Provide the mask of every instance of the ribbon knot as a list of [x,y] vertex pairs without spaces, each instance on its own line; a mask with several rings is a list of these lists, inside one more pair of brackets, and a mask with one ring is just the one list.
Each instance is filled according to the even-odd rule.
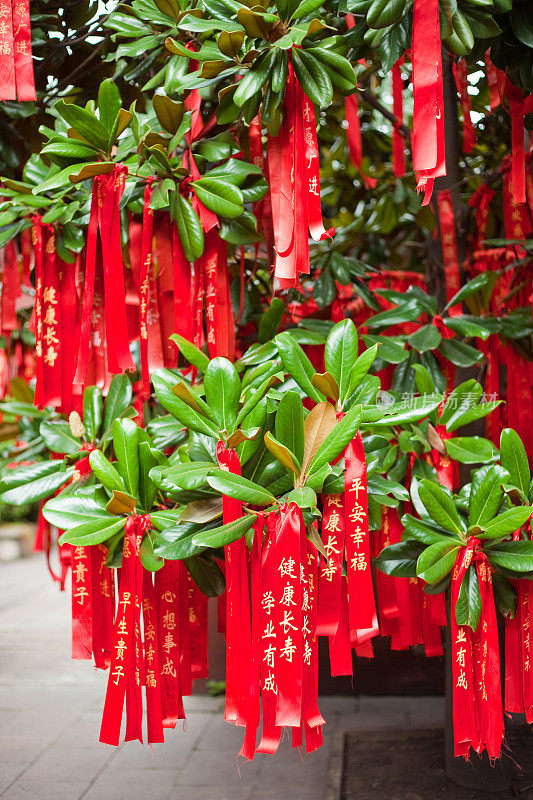
[[127,518],[125,526],[125,532],[127,535],[132,534],[140,535],[142,536],[151,525],[151,519],[150,514],[142,515],[133,514]]

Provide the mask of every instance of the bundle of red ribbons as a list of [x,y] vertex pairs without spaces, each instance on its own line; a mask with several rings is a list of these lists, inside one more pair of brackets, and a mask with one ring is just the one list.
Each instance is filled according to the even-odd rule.
[[1,0],[0,9],[0,101],[12,100],[27,101],[36,100],[32,59],[30,13],[29,0]]

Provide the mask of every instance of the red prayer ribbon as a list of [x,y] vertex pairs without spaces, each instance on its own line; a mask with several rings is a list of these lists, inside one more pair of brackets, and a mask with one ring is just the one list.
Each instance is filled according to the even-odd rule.
[[125,292],[120,232],[120,217],[119,204],[124,190],[127,167],[117,164],[112,172],[96,176],[94,180],[86,250],[85,281],[83,297],[80,344],[76,373],[73,383],[84,386],[87,375],[97,260],[98,233],[100,233],[100,242],[103,268],[105,303],[105,321],[108,369],[112,373],[119,373],[135,368],[129,348]]
[[[448,302],[460,289],[460,280],[457,247],[455,221],[451,192],[447,189],[438,192],[438,204],[441,241],[447,298]],[[456,304],[449,309],[450,315],[457,315],[462,313],[461,304]]]
[[439,21],[439,0],[414,0],[412,38],[413,98],[413,164],[417,177],[417,190],[424,190],[423,206],[429,203],[433,189],[434,179],[446,175],[444,140],[444,113],[441,44]]
[[[454,751],[456,756],[469,757],[471,746],[478,754],[486,749],[490,758],[497,758],[500,754],[504,730],[500,678],[500,660],[497,624],[492,585],[491,568],[478,540],[471,536],[466,547],[460,548],[452,571],[451,598],[451,641],[453,696]],[[481,616],[475,632],[468,626],[457,625],[456,608],[461,582],[470,565],[476,570],[481,597]]]
[[403,124],[403,84],[401,72],[401,66],[404,60],[402,56],[393,66],[392,71],[393,111],[395,119],[392,134],[392,148],[393,170],[395,177],[402,177],[405,173],[405,165],[404,140],[399,129]]
[[452,59],[452,69],[455,82],[461,105],[463,116],[463,152],[467,154],[471,153],[476,142],[475,130],[470,116],[471,108],[471,100],[468,91],[468,67],[465,59],[461,59],[457,62]]

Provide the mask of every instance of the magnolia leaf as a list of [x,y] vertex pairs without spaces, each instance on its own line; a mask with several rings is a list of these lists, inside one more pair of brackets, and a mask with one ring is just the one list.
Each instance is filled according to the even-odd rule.
[[304,422],[304,452],[302,462],[302,474],[306,474],[308,467],[322,444],[337,424],[337,416],[334,408],[329,402],[321,402],[316,405],[308,415]]
[[209,522],[223,514],[222,498],[217,497],[204,500],[190,502],[185,508],[179,518],[179,522],[191,522],[201,524]]
[[336,381],[331,374],[331,373],[327,371],[323,373],[316,373],[312,378],[312,383],[315,388],[335,403],[339,400],[339,388]]
[[281,443],[268,432],[264,436],[265,446],[283,466],[296,475],[300,475],[300,468],[295,455],[290,449]]
[[133,513],[135,511],[137,500],[133,497],[125,492],[113,489],[113,496],[106,506],[106,509],[109,513],[117,515]]
[[217,528],[213,528],[197,533],[192,536],[192,544],[205,548],[209,547],[214,549],[228,545],[242,537],[253,525],[256,519],[256,515],[248,515],[241,518],[225,524]]

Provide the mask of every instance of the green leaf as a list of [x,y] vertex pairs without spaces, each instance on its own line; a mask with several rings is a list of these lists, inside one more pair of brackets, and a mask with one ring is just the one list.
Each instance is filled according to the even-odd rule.
[[222,357],[216,357],[210,361],[205,374],[204,383],[206,402],[216,417],[221,430],[231,433],[235,430],[241,389],[241,383],[235,366],[228,360]]
[[213,557],[202,554],[191,558],[184,559],[185,565],[198,588],[208,597],[216,597],[221,595],[225,589],[225,582],[224,575]]
[[190,262],[196,261],[202,254],[204,247],[204,237],[202,227],[198,217],[191,205],[178,191],[172,193],[170,206],[171,214],[177,225],[180,240],[186,259]]
[[109,135],[103,124],[97,119],[95,115],[85,109],[70,103],[66,103],[64,100],[60,100],[53,106],[64,120],[90,143],[100,150],[107,152]]
[[523,507],[514,507],[504,511],[485,525],[483,531],[477,534],[478,539],[491,539],[503,537],[513,533],[521,528],[528,520],[533,512],[533,508],[527,506]]
[[240,108],[254,95],[260,91],[267,81],[271,72],[276,53],[274,49],[271,49],[258,58],[256,60],[248,71],[246,71],[237,88],[234,94],[233,102]]
[[91,386],[84,389],[83,400],[83,421],[87,437],[90,442],[94,442],[98,434],[102,420],[103,405],[102,394],[99,388],[95,386]]
[[139,496],[141,505],[144,510],[149,511],[157,493],[157,488],[150,476],[150,471],[158,462],[159,451],[153,449],[147,441],[140,441],[138,450],[139,454],[139,470],[140,474],[139,489]]
[[69,423],[62,420],[54,421],[43,420],[40,425],[39,431],[44,440],[46,445],[49,450],[55,453],[70,453],[77,452],[81,446],[81,441],[72,434]]
[[109,515],[108,518],[96,518],[90,521],[65,531],[59,538],[59,544],[63,544],[67,543],[78,546],[97,545],[107,540],[124,528],[126,520]]
[[452,439],[444,440],[444,445],[448,454],[452,459],[461,463],[468,464],[486,463],[494,458],[497,453],[496,449],[490,440],[474,436],[470,437],[456,437]]
[[100,450],[93,450],[89,456],[89,462],[94,475],[101,484],[110,490],[124,491],[125,487],[124,482],[120,475]]
[[273,297],[268,308],[259,320],[258,333],[258,343],[264,343],[270,341],[276,334],[281,323],[285,310],[285,302],[280,298]]
[[462,523],[450,492],[437,484],[425,478],[419,482],[419,493],[420,499],[430,515],[439,526],[461,537],[465,528]]
[[500,463],[509,473],[511,482],[527,497],[531,480],[531,475],[527,456],[525,448],[519,435],[512,428],[507,428],[501,431],[500,446]]
[[152,377],[155,393],[161,405],[185,427],[197,432],[214,438],[218,438],[218,433],[215,425],[209,420],[201,414],[200,414],[175,395],[170,384],[156,372]]
[[[318,47],[306,48],[306,52],[313,56],[325,67],[333,85],[344,94],[350,94],[354,92],[357,85],[357,78],[352,66],[344,56],[331,50]],[[349,278],[345,284],[349,283]]]
[[442,580],[451,571],[457,555],[460,549],[460,544],[439,542],[429,546],[424,550],[418,558],[416,572],[418,577],[430,584],[434,584]]
[[482,608],[481,597],[477,572],[473,564],[471,564],[463,577],[459,591],[455,610],[457,625],[468,625],[475,631],[479,622]]
[[74,467],[63,470],[63,460],[52,460],[20,467],[15,470],[5,470],[0,481],[0,495],[3,502],[15,505],[21,505],[34,502],[51,496],[58,489],[71,478],[74,472]]
[[361,406],[352,406],[342,419],[338,422],[325,439],[312,459],[307,470],[308,474],[312,474],[316,472],[325,464],[331,464],[342,452],[348,444],[354,437],[359,427],[361,419]]
[[533,570],[533,541],[527,540],[500,542],[492,546],[485,548],[485,552],[490,562],[493,566],[502,568],[517,573],[531,573]]
[[154,542],[155,538],[151,531],[147,531],[141,542],[139,553],[141,563],[146,570],[150,572],[155,572],[162,568],[164,564],[164,559],[154,552]]
[[150,477],[155,481],[156,485],[164,491],[194,491],[199,489],[206,485],[206,477],[212,469],[217,469],[216,465],[212,462],[196,461],[192,461],[185,464],[181,464],[168,467],[155,466],[150,472]]
[[482,358],[482,353],[469,345],[452,339],[442,340],[439,349],[440,353],[447,359],[457,366],[465,368],[470,367],[479,362]]
[[404,541],[406,542],[395,543],[384,548],[374,561],[377,568],[385,574],[397,577],[415,577],[417,560],[424,547],[419,542],[410,541]]
[[490,272],[485,272],[476,276],[465,284],[450,300],[446,305],[443,313],[455,305],[463,301],[465,298],[470,296],[485,286],[491,279]]
[[292,391],[288,391],[284,393],[277,410],[275,420],[275,431],[277,439],[291,451],[296,457],[299,464],[302,463],[304,451],[304,428],[303,405],[302,401],[297,392]]
[[479,470],[473,475],[469,506],[469,527],[486,525],[497,514],[503,499],[503,491],[502,486],[509,474],[502,467],[494,466],[484,470]]
[[378,348],[378,344],[374,344],[362,353],[357,359],[351,371],[348,387],[345,395],[340,397],[343,402],[351,397],[351,396],[360,385],[367,374],[375,359]]
[[355,326],[351,319],[345,319],[335,325],[327,337],[324,354],[326,371],[330,373],[336,381],[339,388],[339,395],[342,401],[347,398],[351,375],[358,359],[358,338]]
[[114,376],[110,384],[109,389],[105,403],[103,418],[103,429],[107,431],[117,417],[118,417],[127,409],[131,402],[133,394],[131,382],[127,375],[120,375]]
[[324,0],[303,0],[303,2],[298,5],[296,9],[292,15],[292,20],[298,20],[312,14],[322,6]]
[[248,515],[241,518],[225,524],[219,527],[210,529],[194,534],[192,538],[192,543],[197,546],[216,549],[228,545],[242,537],[253,525],[256,519],[256,515]]
[[209,209],[218,216],[232,219],[237,217],[244,212],[243,197],[241,191],[235,186],[230,183],[216,178],[204,177],[192,182],[191,186],[200,201]]
[[155,553],[168,560],[179,560],[197,555],[204,552],[205,548],[194,545],[192,541],[193,537],[200,531],[204,529],[204,525],[187,522],[180,522],[179,524],[168,526],[159,531],[155,536],[154,549]]
[[101,82],[98,93],[98,106],[100,121],[108,133],[108,146],[110,147],[112,143],[109,138],[115,129],[115,125],[121,106],[121,97],[115,81],[110,78]]
[[60,529],[67,530],[83,524],[90,523],[96,518],[117,520],[115,516],[108,514],[105,507],[108,498],[102,490],[103,495],[98,494],[93,491],[90,495],[79,490],[74,494],[62,494],[49,500],[43,508],[43,514],[46,520]]
[[413,539],[425,545],[429,545],[439,543],[450,542],[451,534],[444,529],[426,520],[422,520],[414,517],[406,513],[401,519],[402,524],[405,530],[402,536],[403,539]]
[[316,390],[312,383],[312,378],[315,373],[315,369],[302,349],[292,337],[289,331],[284,331],[276,336],[274,341],[277,346],[284,368],[305,393],[309,397],[317,402],[321,402],[323,398],[320,393]]
[[255,483],[243,477],[221,470],[217,470],[212,474],[207,476],[207,481],[211,487],[222,494],[231,497],[249,505],[268,506],[276,503],[276,498],[267,490]]
[[268,432],[264,436],[265,446],[283,466],[295,475],[300,475],[301,467],[294,453],[289,448],[282,444]]
[[303,90],[307,97],[314,103],[322,107],[328,107],[331,103],[333,90],[331,81],[326,71],[321,63],[315,58],[304,50],[298,50],[294,49],[292,53],[292,61],[295,75]]
[[421,353],[436,349],[440,344],[442,339],[441,335],[435,326],[431,324],[427,324],[422,326],[408,337],[408,341],[411,347]]
[[138,498],[139,472],[138,449],[138,427],[132,420],[126,419],[117,419],[113,424],[113,445],[116,457],[119,471],[122,476],[127,492],[132,496]]
[[187,361],[205,374],[206,371],[209,364],[209,358],[192,343],[178,334],[172,334],[169,338],[177,345],[180,351]]

